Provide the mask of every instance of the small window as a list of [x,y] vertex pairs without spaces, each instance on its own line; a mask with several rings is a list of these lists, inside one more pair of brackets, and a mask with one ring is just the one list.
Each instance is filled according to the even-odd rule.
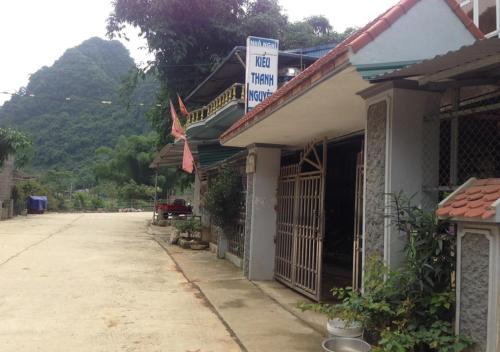
[[479,20],[479,27],[482,32],[486,34],[497,31],[497,0],[480,0],[478,5],[479,9],[478,8]]
[[467,15],[479,28],[487,37],[491,37],[499,33],[498,28],[497,18],[499,9],[500,0],[456,0],[460,5],[462,9]]

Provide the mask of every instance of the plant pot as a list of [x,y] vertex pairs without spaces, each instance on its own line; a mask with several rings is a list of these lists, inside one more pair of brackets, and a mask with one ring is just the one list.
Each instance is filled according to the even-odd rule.
[[192,244],[193,244],[193,241],[189,239],[181,238],[178,240],[178,244],[181,248],[186,249],[190,249]]
[[328,333],[330,337],[339,337],[354,338],[361,337],[363,333],[363,329],[360,322],[353,322],[347,323],[346,321],[336,318],[327,321],[327,327]]
[[367,352],[371,351],[371,346],[364,341],[358,338],[335,337],[323,340],[322,347],[324,352]]
[[192,244],[191,244],[190,248],[193,250],[204,250],[208,248],[208,245],[206,244],[198,243],[194,243]]

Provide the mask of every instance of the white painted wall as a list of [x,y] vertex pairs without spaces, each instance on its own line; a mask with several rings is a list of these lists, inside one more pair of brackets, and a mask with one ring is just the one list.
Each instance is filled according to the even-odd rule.
[[272,280],[274,276],[275,246],[274,240],[276,229],[276,212],[275,207],[277,203],[276,199],[281,158],[281,150],[278,148],[256,147],[249,151],[256,153],[256,169],[253,178],[252,211],[250,239],[248,278],[252,280]]
[[426,59],[473,43],[476,40],[444,0],[421,0],[395,23],[371,42],[355,54],[351,54],[351,61],[354,65],[361,64],[372,64]]
[[[440,93],[432,93],[423,91],[402,89],[393,89],[391,93],[392,107],[389,111],[387,142],[386,179],[386,190],[388,194],[403,191],[406,196],[414,196],[413,201],[415,205],[423,206],[428,204],[423,192],[423,159],[424,143],[433,142],[428,136],[424,136],[423,122],[425,116],[439,111],[440,101]],[[393,228],[387,225],[385,236],[386,240],[385,249],[385,256],[388,264],[397,266],[403,259],[404,238]],[[434,142],[436,146],[435,150],[437,154],[437,140],[438,136],[436,133]]]

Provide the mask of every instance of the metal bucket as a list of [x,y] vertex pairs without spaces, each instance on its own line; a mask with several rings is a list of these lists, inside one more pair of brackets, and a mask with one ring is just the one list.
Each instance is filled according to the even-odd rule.
[[333,337],[335,338],[329,338],[323,341],[322,346],[324,352],[367,352],[371,351],[371,346],[363,340],[356,338]]

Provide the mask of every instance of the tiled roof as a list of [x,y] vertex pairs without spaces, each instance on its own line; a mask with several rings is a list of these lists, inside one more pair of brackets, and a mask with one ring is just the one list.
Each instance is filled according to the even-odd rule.
[[[256,122],[271,110],[285,102],[289,97],[298,95],[327,74],[331,72],[336,68],[349,61],[347,54],[349,48],[355,53],[372,41],[387,29],[421,0],[401,0],[394,6],[359,30],[353,33],[328,53],[306,69],[288,83],[282,87],[244,116],[220,136],[222,142],[226,141],[235,135],[241,130]],[[483,39],[484,35],[474,24],[470,18],[463,12],[458,4],[455,0],[444,0],[476,39]]]
[[491,179],[485,179],[473,180],[469,182],[461,189],[456,192],[436,211],[436,215],[440,217],[450,217],[469,218],[482,219],[486,220],[496,216],[496,210],[492,205],[500,199],[500,178],[493,178]]

